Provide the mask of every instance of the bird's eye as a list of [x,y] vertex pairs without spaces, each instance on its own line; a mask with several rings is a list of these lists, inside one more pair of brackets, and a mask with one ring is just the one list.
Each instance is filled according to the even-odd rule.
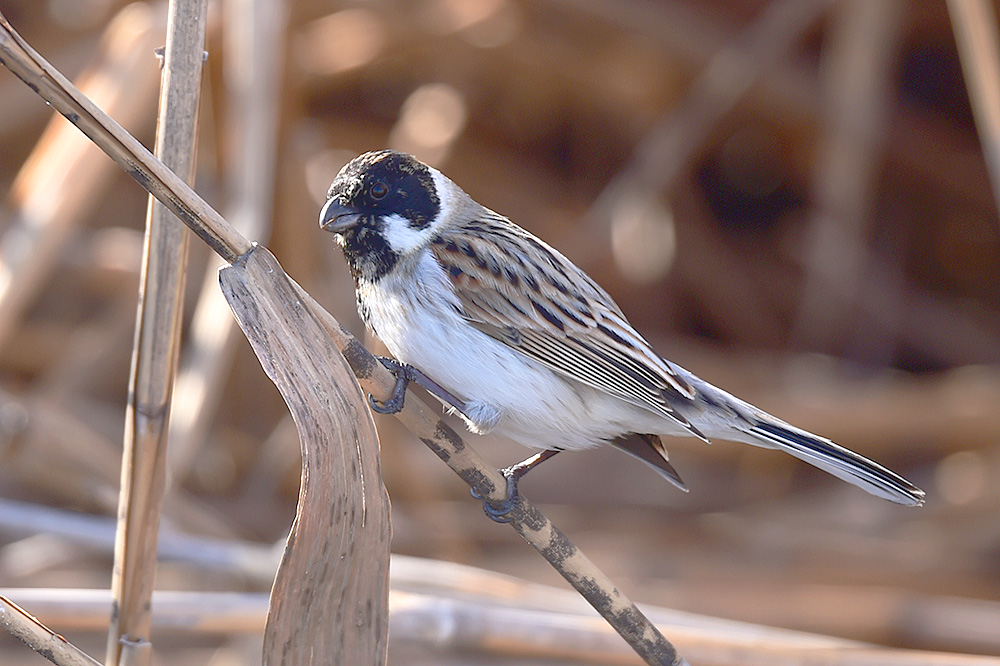
[[385,183],[381,182],[375,182],[371,187],[370,192],[372,197],[377,200],[384,198],[388,192],[388,188]]

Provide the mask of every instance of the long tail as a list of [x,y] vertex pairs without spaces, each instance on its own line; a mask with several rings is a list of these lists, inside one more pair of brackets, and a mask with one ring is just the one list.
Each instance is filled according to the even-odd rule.
[[876,496],[901,504],[915,506],[924,504],[924,492],[896,473],[864,457],[829,440],[792,426],[766,414],[760,413],[748,419],[749,425],[747,432],[759,441],[760,445],[771,448],[778,448],[839,478],[855,485]]
[[833,442],[787,423],[676,366],[672,365],[695,389],[696,398],[688,405],[687,418],[709,437],[742,442],[761,447],[779,449],[832,475],[859,487],[875,496],[903,505],[916,506],[923,504],[925,493],[907,480],[883,466]]

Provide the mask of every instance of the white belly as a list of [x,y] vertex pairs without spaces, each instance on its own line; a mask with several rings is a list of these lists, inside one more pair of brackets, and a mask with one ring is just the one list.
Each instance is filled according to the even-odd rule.
[[362,286],[360,295],[368,309],[370,321],[376,333],[397,360],[414,366],[454,395],[469,403],[465,411],[472,429],[478,432],[495,431],[529,447],[542,448],[576,449],[592,447],[629,432],[669,433],[673,428],[663,418],[577,382],[563,378],[539,363],[517,352],[469,325],[440,294],[447,291],[428,290],[427,286],[439,271],[434,271],[420,279],[408,279],[405,289],[393,289],[391,284]]

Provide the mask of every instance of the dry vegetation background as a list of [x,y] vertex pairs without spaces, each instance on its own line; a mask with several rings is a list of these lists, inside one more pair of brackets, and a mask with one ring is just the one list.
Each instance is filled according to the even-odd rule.
[[[672,460],[692,490],[685,495],[613,450],[565,454],[532,473],[522,489],[637,602],[905,647],[1000,655],[1000,225],[945,2],[447,0],[277,3],[273,43],[241,44],[237,28],[246,2],[212,3],[196,189],[231,220],[264,220],[248,234],[272,249],[286,270],[359,335],[352,286],[339,252],[315,222],[327,185],[342,164],[361,151],[391,145],[437,165],[476,198],[555,245],[602,283],[663,355],[772,412],[882,462],[928,491],[927,506],[913,510],[882,502],[784,455],[725,442],[671,441]],[[59,117],[41,140],[53,113],[5,69],[0,88],[0,587],[108,588],[146,195]],[[197,551],[181,534],[269,546],[282,543],[295,510],[299,445],[281,399],[218,301],[210,302],[218,261],[193,242],[164,523],[167,545]],[[149,146],[152,142],[164,3],[109,0],[0,0],[0,9],[28,41]],[[379,419],[383,473],[393,504],[394,552],[466,563],[557,586],[564,584],[514,533],[487,520],[463,483],[391,419]],[[167,551],[158,571],[158,589],[268,591],[270,574],[250,566],[198,564]],[[153,634],[161,664],[256,663],[256,635]],[[517,445],[478,437],[472,442],[500,467],[525,455]],[[0,636],[0,662],[37,664],[40,658]],[[104,632],[63,632],[99,656]],[[411,663],[397,647],[389,663]]]

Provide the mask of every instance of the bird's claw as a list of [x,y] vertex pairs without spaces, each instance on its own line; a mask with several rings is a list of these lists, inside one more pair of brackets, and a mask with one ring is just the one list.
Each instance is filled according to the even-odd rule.
[[470,489],[472,496],[483,501],[483,511],[492,521],[503,524],[511,522],[510,514],[516,507],[519,501],[518,482],[520,477],[512,466],[499,470],[506,480],[506,488],[505,499],[500,501],[493,501],[483,498],[474,488]]
[[378,401],[373,395],[368,394],[368,401],[371,409],[381,414],[395,414],[403,409],[406,391],[409,383],[414,379],[410,366],[400,363],[394,359],[386,357],[378,357],[380,361],[397,379],[389,398],[383,402]]

